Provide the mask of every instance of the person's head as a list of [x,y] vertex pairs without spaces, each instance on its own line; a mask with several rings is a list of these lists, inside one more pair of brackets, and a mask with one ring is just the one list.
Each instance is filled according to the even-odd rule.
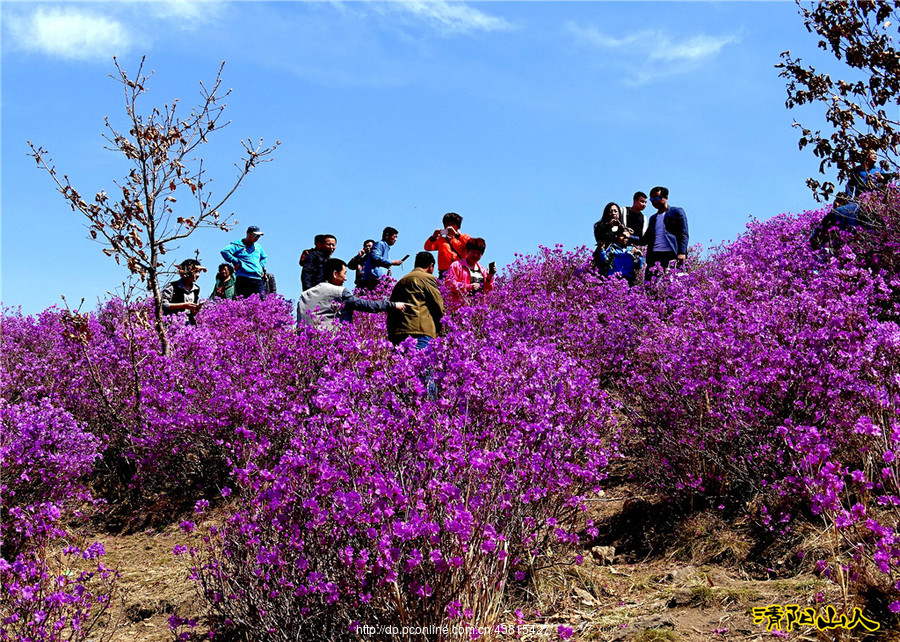
[[315,248],[323,253],[327,256],[331,256],[336,248],[336,237],[329,234],[319,234],[314,237]]
[[234,268],[231,264],[227,263],[223,263],[218,266],[217,275],[220,280],[225,281],[231,277],[234,273]]
[[179,274],[182,281],[192,284],[198,277],[200,273],[205,270],[197,259],[186,259],[180,264],[176,266]]
[[414,268],[420,268],[429,273],[433,272],[435,264],[434,256],[429,252],[425,251],[421,251],[416,254],[414,261]]
[[445,228],[453,226],[457,231],[461,228],[462,222],[462,216],[454,212],[449,212],[444,215],[442,219],[442,223]]
[[390,246],[394,245],[397,239],[398,235],[398,230],[389,226],[383,229],[382,240],[386,242]]
[[877,164],[878,158],[878,154],[876,149],[872,148],[867,150],[865,159],[864,163],[865,167],[869,169],[873,168]]
[[637,191],[633,196],[633,202],[632,209],[641,213],[645,208],[648,201],[648,195],[641,191]]
[[347,281],[347,266],[345,262],[338,258],[330,258],[325,261],[323,268],[323,272],[326,279],[330,284],[341,286]]
[[615,239],[616,244],[623,248],[627,245],[631,235],[631,231],[627,228],[623,226],[616,226],[614,232],[613,232]]
[[363,248],[362,248],[367,255],[371,250],[374,245],[375,241],[372,239],[366,239],[363,244]]
[[603,212],[602,219],[606,221],[614,219],[621,220],[621,212],[618,205],[613,202],[609,202],[604,208]]
[[479,237],[471,238],[466,244],[466,251],[467,249],[466,260],[468,264],[473,265],[479,261],[485,252],[486,247],[486,243],[484,239]]
[[245,244],[251,245],[255,243],[263,234],[263,233],[258,226],[251,226],[247,228],[246,236],[244,240]]
[[850,196],[845,192],[838,192],[835,196],[834,203],[834,207],[840,207],[845,205],[850,202]]
[[666,187],[656,186],[650,192],[650,203],[656,208],[658,212],[664,212],[667,208],[667,202],[669,191]]

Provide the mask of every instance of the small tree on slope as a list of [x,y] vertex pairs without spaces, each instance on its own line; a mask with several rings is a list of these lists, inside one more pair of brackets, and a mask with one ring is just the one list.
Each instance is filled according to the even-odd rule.
[[[101,189],[89,203],[74,189],[65,174],[61,179],[44,149],[28,141],[33,156],[40,167],[47,171],[72,209],[86,215],[90,236],[104,246],[102,251],[142,280],[152,296],[156,331],[164,354],[169,355],[169,344],[162,318],[162,295],[159,280],[164,265],[163,256],[180,240],[202,227],[228,230],[234,216],[221,216],[219,210],[237,189],[247,174],[268,158],[279,144],[263,148],[262,141],[255,145],[248,139],[242,141],[244,154],[236,165],[237,175],[223,197],[214,200],[207,188],[203,159],[194,156],[195,151],[208,140],[209,134],[229,124],[220,122],[230,90],[224,91],[221,86],[222,63],[211,89],[200,82],[201,103],[182,119],[176,112],[178,100],[144,114],[138,112],[138,100],[148,91],[147,84],[153,73],[145,74],[143,57],[136,75],[130,78],[114,57],[117,75],[111,76],[123,86],[125,94],[125,109],[132,128],[121,133],[105,118],[107,149],[120,152],[130,161],[132,168],[123,182],[114,182],[121,198],[113,198]],[[189,215],[186,207],[176,206],[178,192],[185,193],[196,209]]]

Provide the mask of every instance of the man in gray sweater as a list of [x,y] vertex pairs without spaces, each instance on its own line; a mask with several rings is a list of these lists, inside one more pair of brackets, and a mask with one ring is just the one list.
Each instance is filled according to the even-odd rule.
[[343,260],[336,258],[328,258],[323,267],[325,281],[306,290],[302,293],[297,305],[297,324],[307,323],[329,330],[337,330],[336,321],[351,322],[353,312],[357,310],[371,313],[384,312],[388,310],[402,310],[406,307],[405,303],[382,300],[360,299],[343,286],[347,279],[347,265]]

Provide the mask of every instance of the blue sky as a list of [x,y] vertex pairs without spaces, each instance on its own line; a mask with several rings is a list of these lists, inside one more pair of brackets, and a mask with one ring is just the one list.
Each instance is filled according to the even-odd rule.
[[386,224],[400,229],[395,258],[417,252],[446,211],[464,215],[463,231],[487,239],[485,261],[512,262],[515,253],[534,253],[539,246],[592,244],[592,225],[608,201],[630,204],[632,192],[661,184],[670,188],[670,202],[687,210],[692,242],[708,245],[737,237],[749,219],[817,207],[804,183],[818,168],[810,151],[798,151],[793,119],[808,120],[814,115],[785,109],[785,85],[774,66],[785,49],[815,61],[819,55],[792,2],[112,2],[3,2],[0,88],[2,302],[31,314],[58,303],[63,293],[75,306],[83,296],[89,309],[127,276],[87,235],[83,218],[72,212],[28,154],[26,139],[44,147],[81,193],[112,192],[127,170],[118,155],[103,148],[104,117],[123,127],[123,92],[111,78],[114,54],[126,70],[135,71],[143,54],[155,74],[143,104],[146,111],[178,97],[184,110],[197,102],[199,81],[210,82],[224,59],[224,85],[233,89],[225,115],[231,121],[202,152],[216,187],[228,184],[244,138],[282,141],[272,161],[251,175],[225,208],[240,221],[235,232],[200,230],[169,256],[174,262],[198,250],[209,271],[199,282],[205,296],[211,288],[219,250],[253,224],[264,228],[263,244],[282,294],[295,299],[299,291],[299,255],[319,232],[338,236],[337,256],[348,259],[367,237],[377,238]]

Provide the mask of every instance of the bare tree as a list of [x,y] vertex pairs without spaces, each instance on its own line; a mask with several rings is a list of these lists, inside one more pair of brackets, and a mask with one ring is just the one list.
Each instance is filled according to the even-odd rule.
[[[178,99],[160,109],[154,108],[146,115],[138,111],[138,101],[148,91],[147,84],[154,72],[144,74],[144,57],[135,76],[131,78],[114,57],[117,75],[111,75],[124,89],[126,114],[131,126],[127,132],[120,132],[105,118],[107,149],[122,153],[132,164],[131,170],[123,182],[113,181],[122,198],[113,198],[101,189],[89,203],[74,189],[64,173],[61,180],[45,149],[27,141],[38,166],[47,171],[73,210],[80,212],[87,218],[90,237],[103,245],[103,253],[112,257],[144,282],[153,299],[155,326],[163,353],[169,355],[169,344],[162,316],[162,297],[159,280],[165,264],[163,257],[179,241],[200,228],[215,228],[228,231],[234,215],[221,216],[219,210],[234,193],[248,174],[261,163],[269,161],[279,141],[268,147],[242,139],[244,153],[236,167],[237,175],[224,195],[214,200],[209,190],[203,162],[195,153],[211,134],[230,123],[220,121],[226,105],[223,101],[232,91],[221,89],[223,62],[211,87],[200,83],[201,102],[183,119],[176,112]],[[182,194],[191,206],[175,205]]]
[[[900,0],[831,0],[806,4],[796,0],[808,32],[817,34],[819,48],[830,52],[847,66],[854,80],[834,80],[827,74],[818,72],[787,51],[781,54],[783,62],[775,66],[787,80],[787,107],[791,109],[801,105],[816,103],[826,105],[826,121],[834,128],[832,132],[812,131],[795,121],[793,125],[801,130],[800,149],[812,144],[815,156],[821,159],[819,171],[824,174],[826,167],[837,167],[839,181],[846,180],[855,166],[863,162],[868,151],[873,150],[879,153],[882,169],[897,169],[900,140],[900,55],[893,37],[900,33]],[[817,198],[828,198],[834,190],[834,184],[809,178],[807,183]]]

